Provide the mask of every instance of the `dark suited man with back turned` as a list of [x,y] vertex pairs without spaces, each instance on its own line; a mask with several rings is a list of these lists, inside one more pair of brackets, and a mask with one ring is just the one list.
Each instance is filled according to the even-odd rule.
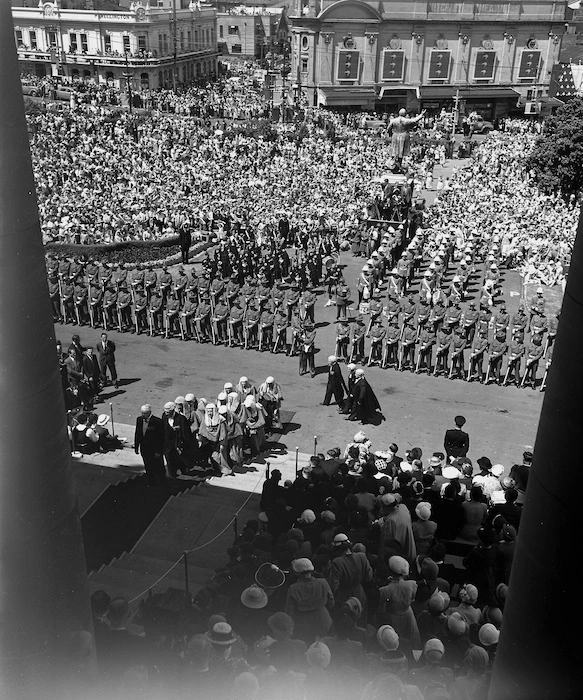
[[333,395],[338,406],[338,412],[342,411],[344,404],[344,393],[348,391],[336,356],[333,355],[328,357],[328,379],[325,396],[322,405],[328,405]]
[[135,454],[141,454],[146,472],[148,485],[155,485],[161,483],[165,480],[165,472],[163,455],[164,451],[164,427],[162,419],[153,415],[150,404],[146,404],[141,407],[141,415],[137,417],[134,441]]
[[469,449],[469,434],[463,431],[462,429],[466,422],[465,417],[459,415],[454,418],[455,427],[446,431],[444,439],[444,446],[448,460],[451,458],[466,457]]

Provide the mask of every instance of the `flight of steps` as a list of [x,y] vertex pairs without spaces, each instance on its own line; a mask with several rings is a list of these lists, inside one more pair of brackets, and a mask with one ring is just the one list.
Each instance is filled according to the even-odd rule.
[[[193,595],[208,582],[217,568],[227,563],[226,549],[232,545],[235,535],[233,525],[229,522],[240,507],[247,501],[238,516],[239,533],[249,519],[256,518],[259,511],[259,495],[206,484],[171,497],[130,552],[125,553],[89,576],[90,592],[103,588],[112,596],[124,596],[130,599],[145,594],[152,585],[152,593],[161,593],[170,587],[185,589],[185,571],[182,556],[184,551],[206,545],[188,555],[189,592]],[[177,565],[168,573],[173,564],[178,561]]]

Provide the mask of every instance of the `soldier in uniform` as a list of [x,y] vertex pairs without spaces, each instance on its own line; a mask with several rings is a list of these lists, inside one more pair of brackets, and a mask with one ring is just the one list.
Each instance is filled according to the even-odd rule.
[[383,343],[386,336],[386,330],[381,321],[379,314],[373,322],[370,333],[371,343],[369,358],[369,367],[373,364],[381,365],[383,358]]
[[308,370],[313,378],[315,375],[315,365],[314,361],[315,349],[315,343],[316,331],[312,322],[306,319],[303,325],[303,330],[300,337],[300,348],[299,371],[300,376],[307,373]]
[[454,329],[451,348],[451,363],[450,378],[458,378],[465,379],[465,366],[464,351],[466,347],[466,341],[463,328],[458,327]]
[[462,280],[459,275],[454,275],[450,286],[448,292],[448,296],[451,303],[455,301],[460,302],[463,300],[463,293]]
[[46,265],[47,277],[53,277],[58,278],[59,264],[57,258],[53,254],[49,253],[46,257]]
[[[271,292],[274,308],[283,308],[285,300],[285,291],[282,280],[277,280],[277,281]],[[286,323],[287,321],[287,313],[286,315]]]
[[186,300],[180,314],[182,320],[184,331],[184,336],[187,340],[193,336],[193,325],[194,315],[196,312],[197,303],[196,298],[196,292],[192,290],[186,292]]
[[231,335],[232,341],[235,345],[242,346],[244,342],[243,329],[243,322],[244,314],[239,297],[234,297],[231,307],[229,322],[231,330]]
[[347,308],[350,302],[350,289],[342,275],[340,275],[338,283],[336,287],[336,300],[337,312],[336,319],[346,319],[347,315]]
[[417,323],[418,335],[422,329],[427,327],[429,321],[431,310],[430,304],[424,297],[420,297],[417,307]]
[[553,347],[557,332],[558,328],[560,312],[558,312],[553,316],[549,316],[547,319],[547,348],[549,351]]
[[[295,354],[296,349],[299,349],[300,338],[303,328],[302,320],[299,314],[299,310],[296,305],[292,313],[291,324],[291,337],[290,346],[288,354],[290,356]],[[286,307],[285,311],[286,315],[286,320],[287,322],[289,312]]]
[[118,292],[121,289],[122,285],[126,285],[127,281],[127,277],[128,271],[125,265],[121,265],[115,264],[113,272],[113,281]]
[[100,286],[90,286],[90,293],[88,301],[91,310],[90,315],[93,321],[93,327],[103,324],[103,292]]
[[388,296],[387,305],[385,310],[385,314],[388,320],[389,324],[396,320],[398,324],[398,320],[401,308],[396,294],[394,291],[389,289]]
[[431,326],[427,325],[422,326],[419,335],[419,348],[416,369],[417,374],[426,369],[428,374],[430,374],[432,370],[432,350],[436,340],[436,336]]
[[211,315],[212,311],[208,296],[202,296],[197,307],[194,320],[199,330],[199,337],[201,342],[206,342],[212,338],[211,323]]
[[255,301],[249,303],[246,313],[245,327],[246,347],[248,349],[258,345],[259,336],[258,334],[259,328],[260,312]]
[[509,345],[509,352],[507,364],[507,368],[503,384],[506,385],[508,381],[514,381],[516,386],[520,386],[521,378],[520,373],[522,356],[525,354],[524,337],[520,332],[514,333],[514,335]]
[[390,366],[398,366],[399,344],[401,333],[398,323],[398,319],[395,318],[389,322],[386,338],[385,355],[383,366],[383,368]]
[[495,334],[496,335],[489,347],[489,367],[495,383],[500,383],[502,363],[503,363],[503,358],[506,353],[508,348],[506,340],[506,334],[503,330]]
[[350,340],[350,327],[348,323],[344,318],[336,321],[337,325],[336,336],[336,354],[339,359],[348,360],[348,348]]
[[412,295],[405,294],[401,300],[401,304],[402,320],[403,323],[408,323],[409,321],[413,321],[416,311],[416,306]]
[[468,307],[463,316],[463,325],[466,342],[467,347],[471,347],[475,336],[476,328],[479,315],[474,301],[470,301]]
[[74,294],[75,312],[80,324],[84,325],[88,319],[88,291],[82,276],[78,275],[75,281]]
[[433,307],[431,310],[429,322],[433,328],[433,332],[435,333],[439,332],[444,322],[445,314],[445,307],[441,301],[439,300]]
[[366,329],[362,315],[358,314],[354,319],[355,323],[352,329],[352,344],[350,358],[353,362],[364,362],[364,341]]
[[118,320],[118,324],[122,331],[130,330],[131,332],[135,332],[135,330],[132,319],[132,297],[128,290],[126,282],[122,282],[120,285],[117,298]]
[[208,302],[210,308],[210,287],[211,289],[210,273],[206,269],[202,276],[198,280],[198,288],[199,302],[204,299]]
[[298,309],[300,295],[299,286],[295,280],[291,287],[287,289],[285,297],[285,302],[287,311],[287,315],[288,323],[291,322],[294,311],[294,309]]
[[429,304],[432,300],[434,288],[434,280],[432,272],[430,270],[426,270],[421,281],[419,296],[423,299]]
[[212,321],[215,325],[216,331],[216,338],[219,343],[228,343],[228,338],[227,325],[229,314],[229,309],[222,295],[216,297]]
[[446,376],[448,375],[448,363],[449,353],[452,343],[452,338],[451,329],[448,325],[444,323],[441,329],[437,334],[436,351],[436,360],[433,374],[437,376],[442,373]]
[[164,305],[162,297],[156,288],[153,288],[150,297],[148,310],[151,333],[153,336],[162,331],[163,325],[163,315]]
[[143,286],[139,285],[134,292],[134,307],[136,331],[139,335],[143,330],[147,330],[148,326],[147,315],[147,311],[148,301]]
[[144,284],[147,298],[149,302],[158,284],[158,277],[156,271],[153,269],[147,269],[144,274]]
[[310,283],[307,288],[303,294],[303,304],[305,311],[305,318],[311,320],[315,324],[315,319],[314,314],[317,297],[313,290],[313,288]]
[[257,293],[257,289],[256,285],[251,277],[247,277],[241,289],[241,293],[243,298],[243,307],[246,311],[251,302],[255,300]]
[[484,331],[488,334],[492,318],[492,313],[490,309],[487,305],[480,304],[480,310],[478,316],[478,328],[480,332]]
[[478,376],[478,381],[483,381],[483,364],[484,354],[488,347],[488,336],[487,331],[480,329],[473,345],[469,359],[469,366],[467,380],[472,382],[476,373]]
[[271,287],[268,283],[266,276],[264,274],[260,276],[259,284],[257,287],[257,298],[262,309],[263,305],[271,298]]
[[511,331],[513,335],[518,331],[522,332],[523,336],[525,334],[528,321],[525,311],[523,302],[520,302],[516,313],[512,315],[511,320]]
[[166,337],[168,337],[176,332],[180,334],[180,319],[181,303],[179,294],[175,291],[171,291],[168,295],[166,305],[166,314],[165,331]]
[[128,277],[129,277],[130,288],[135,291],[139,286],[143,287],[145,283],[145,272],[142,264],[138,263],[135,269],[129,273]]
[[536,379],[539,363],[543,355],[542,338],[540,335],[534,335],[529,344],[526,353],[525,376],[523,380],[523,385],[530,385],[533,389],[536,383]]
[[546,301],[543,295],[543,288],[539,286],[536,291],[536,296],[531,298],[529,308],[531,321],[534,313],[538,313],[544,316],[545,312],[546,305]]
[[187,277],[183,268],[179,266],[178,272],[178,276],[174,284],[174,292],[177,296],[180,303],[182,305],[186,294],[186,290],[188,282],[188,277]]
[[259,325],[259,335],[261,352],[268,348],[271,351],[273,347],[273,333],[274,315],[270,308],[269,304],[267,302],[263,304],[263,309],[260,316]]
[[286,351],[287,345],[287,329],[288,325],[287,318],[287,314],[285,310],[281,305],[277,304],[274,316],[273,324],[274,330],[274,344],[271,352],[278,352],[281,350]]
[[162,268],[162,272],[159,279],[159,285],[160,293],[162,297],[164,303],[166,303],[167,298],[172,289],[173,285],[173,278],[165,263]]
[[118,323],[117,312],[117,299],[118,295],[115,287],[112,285],[106,287],[103,297],[104,321],[107,325],[108,328],[117,327]]
[[[375,296],[370,300],[369,309],[370,317],[369,326],[369,330],[374,324],[374,323],[381,320],[381,316],[383,312],[383,306],[379,296]],[[370,335],[370,329],[369,332]]]
[[499,311],[495,314],[494,318],[494,322],[495,334],[502,329],[506,334],[509,327],[510,321],[510,316],[507,311],[505,303],[503,303],[500,307]]
[[406,368],[413,371],[415,368],[415,350],[417,338],[417,334],[412,317],[405,322],[401,340],[401,359],[399,369],[403,372]]
[[74,302],[75,292],[75,288],[69,277],[66,277],[61,283],[60,291],[64,316],[64,323],[76,323]]
[[58,268],[58,277],[63,281],[68,281],[70,276],[70,262],[67,258],[63,258],[59,261]]
[[444,324],[449,326],[453,331],[459,326],[461,319],[461,313],[460,302],[458,299],[454,299],[453,302],[446,311]]
[[230,278],[226,285],[225,291],[227,300],[228,307],[231,309],[235,300],[239,295],[241,288],[238,282],[238,276],[234,273]]
[[536,311],[531,315],[530,330],[531,338],[535,335],[543,335],[547,329],[547,325],[546,318],[537,311]]

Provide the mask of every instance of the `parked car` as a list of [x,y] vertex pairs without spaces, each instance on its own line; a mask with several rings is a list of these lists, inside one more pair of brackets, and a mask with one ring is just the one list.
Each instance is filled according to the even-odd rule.
[[41,94],[41,89],[39,85],[34,83],[22,82],[22,90],[24,95],[35,97]]
[[384,120],[368,116],[363,119],[362,123],[362,127],[366,129],[370,129],[374,130],[379,129],[386,128],[387,124]]
[[63,100],[70,101],[71,96],[74,92],[73,88],[66,86],[58,86],[55,91],[55,98],[59,100]]
[[[482,115],[478,115],[472,122],[472,134],[486,134],[494,129],[492,122],[483,119]],[[457,131],[462,132],[463,130],[463,123],[460,119],[457,126]]]

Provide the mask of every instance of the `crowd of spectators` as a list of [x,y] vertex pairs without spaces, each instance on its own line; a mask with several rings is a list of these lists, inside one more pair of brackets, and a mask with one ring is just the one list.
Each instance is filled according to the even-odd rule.
[[[501,625],[532,454],[525,451],[522,462],[508,470],[483,456],[474,462],[450,446],[427,457],[418,446],[400,455],[396,444],[376,452],[363,432],[356,435],[343,452],[354,457],[354,444],[359,447],[357,459],[347,459],[338,447],[310,458],[293,481],[282,482],[281,472],[274,470],[264,480],[258,517],[248,522],[226,554],[229,560],[195,596],[193,606],[178,626],[181,633],[161,639],[147,626],[142,637],[128,626],[131,615],[126,599],[109,600],[105,590],[94,593],[95,639],[103,682],[113,691],[139,681],[144,689],[164,692],[165,697],[190,697],[202,688],[226,698],[305,700],[320,698],[467,700],[486,698]],[[133,625],[146,619],[138,614]]]

